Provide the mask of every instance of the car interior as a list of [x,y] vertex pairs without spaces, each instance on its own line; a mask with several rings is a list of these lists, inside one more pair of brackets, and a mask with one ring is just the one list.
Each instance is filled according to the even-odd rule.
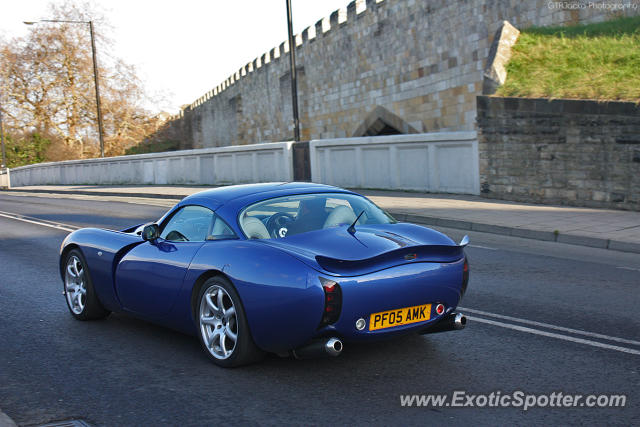
[[357,216],[350,202],[344,199],[334,197],[317,195],[305,195],[290,197],[285,200],[277,199],[260,203],[245,210],[241,215],[241,224],[242,228],[249,239],[263,239],[278,238],[341,225],[354,223]]

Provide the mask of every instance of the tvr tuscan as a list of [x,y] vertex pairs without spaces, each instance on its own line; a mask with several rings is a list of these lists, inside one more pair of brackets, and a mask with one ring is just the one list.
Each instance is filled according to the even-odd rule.
[[340,354],[344,343],[388,338],[409,332],[430,333],[464,328],[466,318],[454,310],[467,289],[469,270],[464,250],[468,237],[458,245],[445,235],[425,227],[397,221],[364,196],[337,187],[307,183],[265,183],[224,187],[203,191],[185,198],[155,222],[136,226],[120,231],[86,228],[75,231],[66,237],[60,250],[60,269],[68,309],[77,320],[101,319],[111,312],[122,312],[198,336],[207,355],[217,364],[224,367],[238,366],[259,360],[265,352],[286,353],[299,357]]

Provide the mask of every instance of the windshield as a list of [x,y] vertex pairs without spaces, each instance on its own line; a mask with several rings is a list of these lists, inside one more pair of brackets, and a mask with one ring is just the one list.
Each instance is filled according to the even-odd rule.
[[349,227],[360,215],[356,225],[383,224],[396,223],[395,219],[364,197],[356,195],[336,193],[318,193],[280,197],[259,202],[249,206],[240,213],[239,222],[244,233],[250,239],[260,239],[283,238],[289,236],[332,227],[344,226]]

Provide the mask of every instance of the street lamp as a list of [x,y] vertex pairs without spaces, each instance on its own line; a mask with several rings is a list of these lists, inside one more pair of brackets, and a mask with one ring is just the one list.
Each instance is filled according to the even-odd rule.
[[1,102],[0,105],[0,140],[2,159],[0,167],[0,171],[4,170],[6,167],[6,160],[5,145],[4,134],[2,118],[2,111]]
[[38,21],[24,21],[24,24],[28,25],[32,25],[40,23],[60,23],[83,24],[87,24],[89,25],[91,41],[93,65],[95,87],[98,124],[101,157],[104,157],[104,151],[103,124],[100,98],[98,72],[97,63],[95,42],[93,22],[91,21],[58,20],[40,20]]
[[295,40],[293,34],[291,0],[286,0],[287,19],[288,29],[288,38],[290,58],[290,71],[292,95],[292,105],[294,124],[294,142],[300,142],[300,130],[298,110],[297,83],[297,78],[295,58]]

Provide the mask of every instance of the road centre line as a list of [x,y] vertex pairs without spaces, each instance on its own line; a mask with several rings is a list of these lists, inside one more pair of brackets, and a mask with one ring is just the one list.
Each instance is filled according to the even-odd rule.
[[47,227],[65,231],[72,232],[80,228],[71,225],[48,222],[34,218],[29,217],[21,215],[0,211],[0,217],[3,217],[20,221],[33,224]]
[[637,268],[627,267],[620,266],[615,268],[621,269],[633,271],[640,271],[640,268]]
[[640,355],[640,350],[607,344],[585,339],[549,332],[521,326],[495,321],[474,316],[467,316],[468,319],[476,322],[488,324],[531,334],[544,336],[587,345],[595,347],[627,353],[629,354]]
[[469,245],[469,247],[475,248],[479,248],[489,250],[495,251],[499,249],[495,248],[489,247],[477,245]]
[[628,344],[640,346],[640,341],[636,341],[585,331],[535,321],[497,314],[479,310],[460,307],[458,307],[458,310],[471,313],[500,319],[513,321],[519,323],[551,329],[565,332],[580,335],[612,341]]

